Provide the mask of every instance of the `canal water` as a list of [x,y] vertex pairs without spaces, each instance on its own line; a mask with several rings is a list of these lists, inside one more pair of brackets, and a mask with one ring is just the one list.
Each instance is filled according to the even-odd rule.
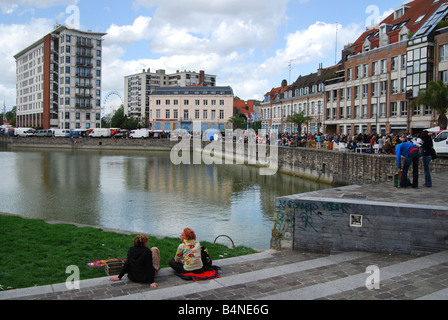
[[[0,212],[22,215],[31,218],[56,220],[145,233],[160,236],[178,237],[185,226],[194,229],[199,239],[211,242],[219,235],[228,235],[237,244],[261,250],[269,249],[276,197],[325,189],[329,186],[278,173],[274,176],[260,176],[259,168],[242,165],[175,165],[170,162],[170,152],[64,150],[26,149],[0,149]],[[232,243],[225,237],[220,237],[217,242],[228,245]]]

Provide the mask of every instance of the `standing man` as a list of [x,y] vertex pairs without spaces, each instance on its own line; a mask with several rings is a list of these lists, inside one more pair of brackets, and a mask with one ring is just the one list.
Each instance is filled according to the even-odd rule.
[[[409,142],[403,142],[396,146],[396,156],[398,168],[402,174],[400,183],[398,188],[406,188],[407,184],[407,177],[409,168],[412,162],[413,166],[413,177],[412,188],[418,188],[418,178],[419,172],[418,172],[420,152],[419,151],[420,144],[416,142],[416,144]],[[402,168],[401,159],[402,155],[405,159]]]

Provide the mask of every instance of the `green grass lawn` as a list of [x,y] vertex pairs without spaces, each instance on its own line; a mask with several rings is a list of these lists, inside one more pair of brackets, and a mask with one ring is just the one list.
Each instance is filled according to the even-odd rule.
[[[103,267],[87,267],[87,263],[93,260],[103,260],[116,258],[125,259],[128,251],[133,244],[134,235],[127,235],[104,231],[94,228],[87,227],[81,228],[72,225],[60,224],[52,225],[40,220],[24,219],[19,216],[0,216],[0,290],[10,287],[17,288],[23,288],[60,283],[64,283],[71,273],[66,273],[66,267],[74,265],[79,267],[81,280],[107,276]],[[168,267],[168,261],[175,256],[177,246],[181,243],[179,238],[168,238],[158,239],[150,236],[149,247],[158,247],[161,253],[161,268]],[[220,244],[214,244],[201,241],[201,244],[208,248],[213,260],[255,253],[255,250],[245,247],[239,247],[232,249]]]

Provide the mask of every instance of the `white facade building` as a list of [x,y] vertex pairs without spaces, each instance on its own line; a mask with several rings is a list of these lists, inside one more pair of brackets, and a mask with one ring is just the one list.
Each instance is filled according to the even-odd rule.
[[212,87],[216,86],[216,75],[208,75],[201,71],[199,73],[188,71],[178,71],[172,74],[166,74],[165,70],[156,70],[156,73],[150,71],[150,69],[144,70],[140,73],[126,76],[124,80],[124,93],[125,97],[124,102],[124,114],[130,117],[138,119],[140,121],[144,120],[148,121],[149,117],[149,105],[151,90],[161,87],[182,87],[200,85]]
[[101,124],[101,88],[102,66],[102,39],[105,33],[84,32],[61,26],[14,56],[16,60],[17,92],[16,104],[17,126],[24,127],[41,127],[45,129],[82,129],[99,128]]

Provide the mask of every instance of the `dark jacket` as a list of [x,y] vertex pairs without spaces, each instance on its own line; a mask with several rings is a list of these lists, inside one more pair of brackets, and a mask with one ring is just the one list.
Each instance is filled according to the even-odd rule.
[[130,280],[134,282],[141,283],[153,283],[154,279],[155,271],[153,265],[153,261],[152,254],[151,250],[146,247],[134,247],[129,248],[127,260],[121,271],[120,275],[117,277],[120,279],[127,273]]
[[431,150],[433,147],[433,141],[431,137],[427,135],[423,135],[422,138],[423,142],[422,149],[422,155],[425,156],[430,156],[431,154]]

